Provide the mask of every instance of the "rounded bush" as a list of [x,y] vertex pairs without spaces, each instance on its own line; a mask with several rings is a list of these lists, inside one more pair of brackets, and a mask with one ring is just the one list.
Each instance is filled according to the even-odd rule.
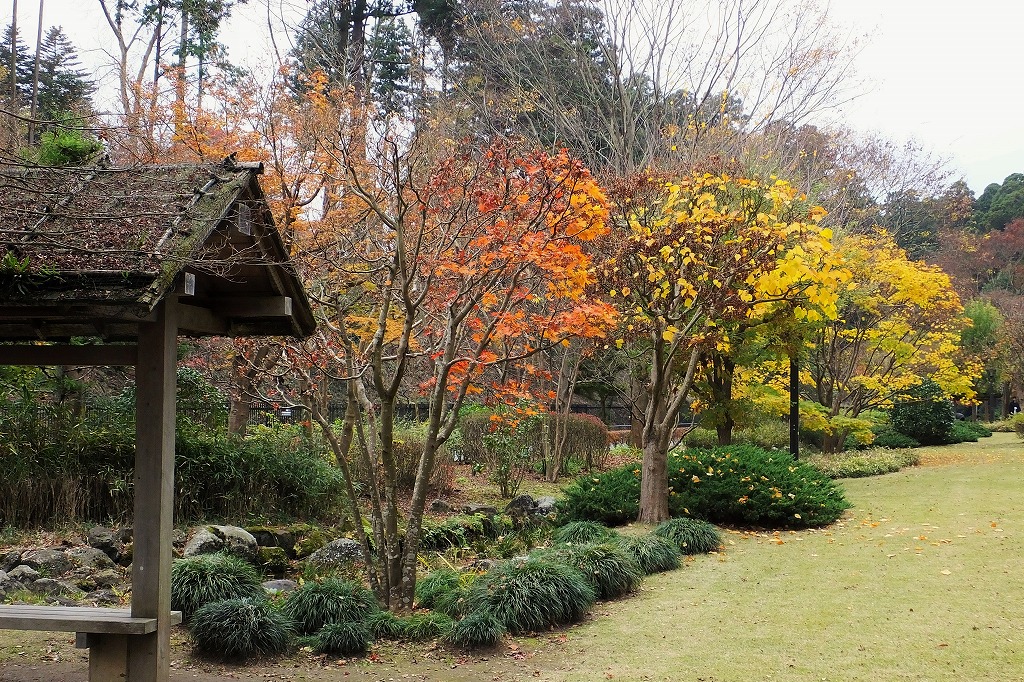
[[635,591],[642,581],[644,574],[633,557],[613,540],[602,544],[592,543],[576,545],[566,545],[550,551],[550,555],[579,570],[591,583],[595,590],[598,599],[607,600],[616,599]]
[[540,558],[529,558],[520,561],[515,560],[499,565],[474,584],[470,601],[471,612],[482,609],[490,613],[514,635],[540,631],[552,626],[576,622],[582,619],[596,599],[595,590],[585,576],[577,569],[565,564]]
[[282,606],[282,613],[294,623],[297,630],[302,634],[314,634],[327,624],[349,622],[362,622],[381,609],[374,594],[364,586],[350,581],[333,578],[328,578],[318,582],[307,582],[291,593]]
[[290,622],[264,599],[256,598],[244,598],[219,601],[201,606],[193,615],[190,632],[193,643],[199,652],[229,660],[245,659],[260,656],[271,656],[281,654],[287,649],[291,635]]
[[343,621],[330,623],[322,627],[316,635],[316,643],[313,648],[316,653],[327,653],[335,655],[351,656],[365,654],[372,643],[372,638],[370,629],[366,622],[356,621]]
[[674,543],[683,554],[690,555],[713,552],[718,550],[721,545],[721,537],[717,529],[709,523],[698,519],[686,518],[674,518],[660,524],[652,531],[655,535],[665,538]]
[[638,463],[628,465],[596,475],[585,475],[579,477],[563,489],[563,498],[557,503],[558,523],[587,520],[612,525],[624,524],[636,519],[639,512],[640,482],[640,467]]
[[881,429],[875,434],[875,438],[870,447],[900,449],[913,448],[920,447],[920,443],[913,438],[890,427]]
[[623,536],[618,539],[619,544],[637,563],[643,573],[647,575],[676,569],[680,567],[680,551],[677,545],[666,538],[652,534],[640,536]]
[[402,620],[391,612],[386,610],[381,610],[370,615],[366,622],[374,639],[379,639],[397,640],[402,638],[404,631],[404,624]]
[[890,414],[890,422],[896,430],[926,445],[946,443],[955,422],[955,412],[952,401],[947,398],[941,388],[933,380],[926,380],[909,391],[909,397],[898,401],[894,404]]
[[602,524],[592,521],[574,521],[556,529],[553,533],[552,538],[555,543],[568,544],[580,544],[602,542],[614,539],[618,534]]
[[184,622],[190,622],[194,614],[204,605],[231,599],[262,598],[265,594],[261,584],[262,577],[254,567],[243,559],[222,553],[215,553],[190,557],[174,561],[171,570],[171,608],[182,612]]
[[490,611],[484,610],[472,612],[456,623],[444,639],[446,643],[459,648],[466,649],[488,648],[497,646],[507,631],[506,627]]

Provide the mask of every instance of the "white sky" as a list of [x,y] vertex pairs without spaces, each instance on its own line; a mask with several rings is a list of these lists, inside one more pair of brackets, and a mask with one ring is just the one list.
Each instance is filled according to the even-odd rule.
[[[866,43],[855,64],[868,92],[842,108],[837,118],[853,129],[878,132],[901,142],[912,137],[928,150],[949,159],[955,175],[964,177],[978,195],[988,183],[1000,182],[1012,172],[1024,172],[1024,55],[1019,34],[1024,23],[1024,3],[1017,0],[976,0],[966,3],[943,0],[830,0],[830,16],[853,35],[866,35]],[[104,63],[103,46],[112,40],[95,0],[45,0],[44,25],[60,24],[76,44],[85,64]],[[244,53],[259,54],[266,49],[265,26],[266,2],[251,0],[249,6],[236,11],[223,36],[234,58],[244,62]],[[34,44],[38,1],[18,0],[20,32],[28,44]],[[275,14],[304,6],[308,0],[272,0]],[[0,26],[10,22],[12,0],[1,0]]]

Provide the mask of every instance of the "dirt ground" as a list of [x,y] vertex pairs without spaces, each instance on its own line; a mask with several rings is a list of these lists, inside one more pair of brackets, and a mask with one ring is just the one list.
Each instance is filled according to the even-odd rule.
[[[288,657],[265,664],[253,663],[242,666],[233,666],[197,658],[191,655],[184,630],[176,628],[172,636],[171,681],[225,682],[231,680],[285,681],[420,682],[468,682],[472,681],[519,682],[539,678],[543,671],[559,664],[566,639],[564,632],[543,637],[508,640],[495,651],[466,655],[452,650],[426,646],[377,646],[367,658],[349,660],[317,655],[301,650]],[[74,633],[52,633],[0,630],[0,682],[85,682],[89,676],[87,650],[74,649]]]

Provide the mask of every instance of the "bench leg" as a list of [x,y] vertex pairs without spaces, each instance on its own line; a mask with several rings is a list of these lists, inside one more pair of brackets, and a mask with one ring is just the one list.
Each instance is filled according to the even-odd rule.
[[89,649],[89,682],[124,682],[127,678],[128,644],[128,636],[123,634],[94,634],[87,635],[87,642]]

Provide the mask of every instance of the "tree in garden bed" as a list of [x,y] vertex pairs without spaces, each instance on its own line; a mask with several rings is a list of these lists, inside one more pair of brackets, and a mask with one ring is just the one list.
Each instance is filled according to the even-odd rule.
[[[333,179],[339,208],[309,228],[296,244],[308,262],[309,287],[321,313],[321,330],[306,344],[282,343],[277,352],[278,368],[262,388],[266,397],[302,405],[321,428],[349,479],[349,509],[361,534],[362,512],[349,462],[360,461],[368,476],[371,530],[377,554],[369,555],[369,539],[361,536],[373,588],[390,607],[402,610],[411,608],[424,507],[438,454],[457,424],[458,411],[468,395],[487,393],[493,401],[514,401],[530,394],[531,356],[575,336],[599,336],[615,316],[611,307],[586,295],[594,277],[582,245],[607,232],[608,207],[603,192],[580,164],[567,157],[525,150],[508,141],[498,141],[479,154],[453,143],[430,148],[423,138],[406,147],[384,137],[368,164],[349,142],[334,148],[347,175]],[[405,530],[400,531],[394,443],[396,408],[412,383],[427,400],[427,419]],[[340,431],[334,429],[319,397],[330,391],[332,385],[343,388],[347,409]]]
[[727,352],[735,341],[729,330],[769,310],[788,305],[797,319],[832,313],[836,294],[824,279],[833,269],[828,262],[831,232],[816,225],[825,211],[805,205],[794,189],[781,180],[767,183],[720,174],[700,173],[679,180],[642,176],[620,187],[616,193],[622,230],[612,236],[611,256],[602,266],[603,277],[621,313],[619,344],[649,369],[637,395],[643,396],[643,471],[639,521],[659,522],[669,518],[666,461],[671,439],[694,382],[701,356],[709,352]]

